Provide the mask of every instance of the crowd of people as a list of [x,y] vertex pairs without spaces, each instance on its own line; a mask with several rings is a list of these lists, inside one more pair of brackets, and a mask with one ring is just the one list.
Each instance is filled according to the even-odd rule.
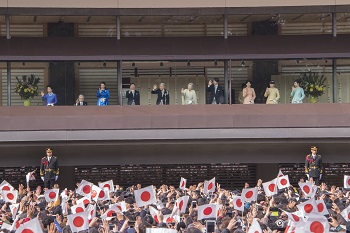
[[[207,88],[207,92],[209,93],[208,104],[224,104],[225,102],[224,88],[219,83],[219,78],[214,78],[213,80],[209,80]],[[248,80],[242,85],[242,89],[239,93],[239,102],[242,104],[254,104],[256,94],[251,82]],[[166,88],[165,83],[160,83],[159,87],[154,83],[151,93],[157,95],[156,105],[170,105],[170,97],[169,92]],[[196,92],[193,87],[193,83],[189,83],[186,89],[182,88],[181,91],[182,105],[192,105],[198,103]],[[266,100],[266,104],[278,104],[280,97],[279,91],[275,86],[275,82],[271,80],[264,94]],[[106,82],[101,82],[99,88],[96,92],[97,102],[97,106],[105,106],[109,105],[110,93],[106,86]],[[125,94],[125,98],[127,98],[127,105],[140,105],[140,92],[136,88],[135,84],[131,82],[129,89]],[[291,103],[296,104],[302,103],[305,96],[303,88],[300,85],[300,80],[295,80],[292,89],[291,95],[292,99]],[[57,96],[54,94],[51,86],[47,86],[47,94],[41,91],[42,101],[46,101],[46,106],[55,106],[57,103]],[[84,95],[80,94],[75,103],[76,106],[86,106],[87,104],[84,99]]]

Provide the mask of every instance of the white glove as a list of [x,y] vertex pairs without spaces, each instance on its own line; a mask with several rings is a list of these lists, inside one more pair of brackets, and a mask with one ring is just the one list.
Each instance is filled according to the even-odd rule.
[[55,181],[57,181],[58,177],[59,176],[55,176]]
[[309,174],[306,174],[308,179],[310,179]]
[[41,177],[42,181],[44,181],[44,177]]
[[322,174],[320,174],[320,181],[322,178]]

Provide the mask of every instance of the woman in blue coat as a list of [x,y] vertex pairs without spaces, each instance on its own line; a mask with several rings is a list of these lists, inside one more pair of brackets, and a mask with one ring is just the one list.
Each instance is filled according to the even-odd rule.
[[110,93],[106,86],[105,82],[101,82],[100,85],[99,90],[97,90],[96,95],[98,99],[97,104],[97,106],[106,106],[108,105],[108,101],[110,97]]

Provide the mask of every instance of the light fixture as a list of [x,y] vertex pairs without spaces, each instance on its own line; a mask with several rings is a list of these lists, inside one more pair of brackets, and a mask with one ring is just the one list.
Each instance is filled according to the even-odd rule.
[[160,62],[160,66],[163,66],[163,62]]
[[134,63],[133,61],[132,66],[135,67],[135,62]]
[[191,65],[189,60],[187,63],[187,66],[190,66]]
[[25,62],[23,62],[22,65],[25,66]]
[[103,62],[103,67],[106,67],[106,62]]
[[245,61],[243,59],[241,62],[241,66],[244,67],[245,65]]
[[80,66],[80,62],[78,62],[78,66]]
[[218,64],[216,60],[214,62],[214,66],[218,66],[216,65]]

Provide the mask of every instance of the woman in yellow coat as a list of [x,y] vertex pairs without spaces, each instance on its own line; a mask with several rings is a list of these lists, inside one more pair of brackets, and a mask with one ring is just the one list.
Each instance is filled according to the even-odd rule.
[[269,84],[270,87],[266,88],[266,90],[264,96],[267,97],[266,104],[278,104],[278,101],[280,98],[279,90],[276,88],[275,87],[275,81],[271,80]]

